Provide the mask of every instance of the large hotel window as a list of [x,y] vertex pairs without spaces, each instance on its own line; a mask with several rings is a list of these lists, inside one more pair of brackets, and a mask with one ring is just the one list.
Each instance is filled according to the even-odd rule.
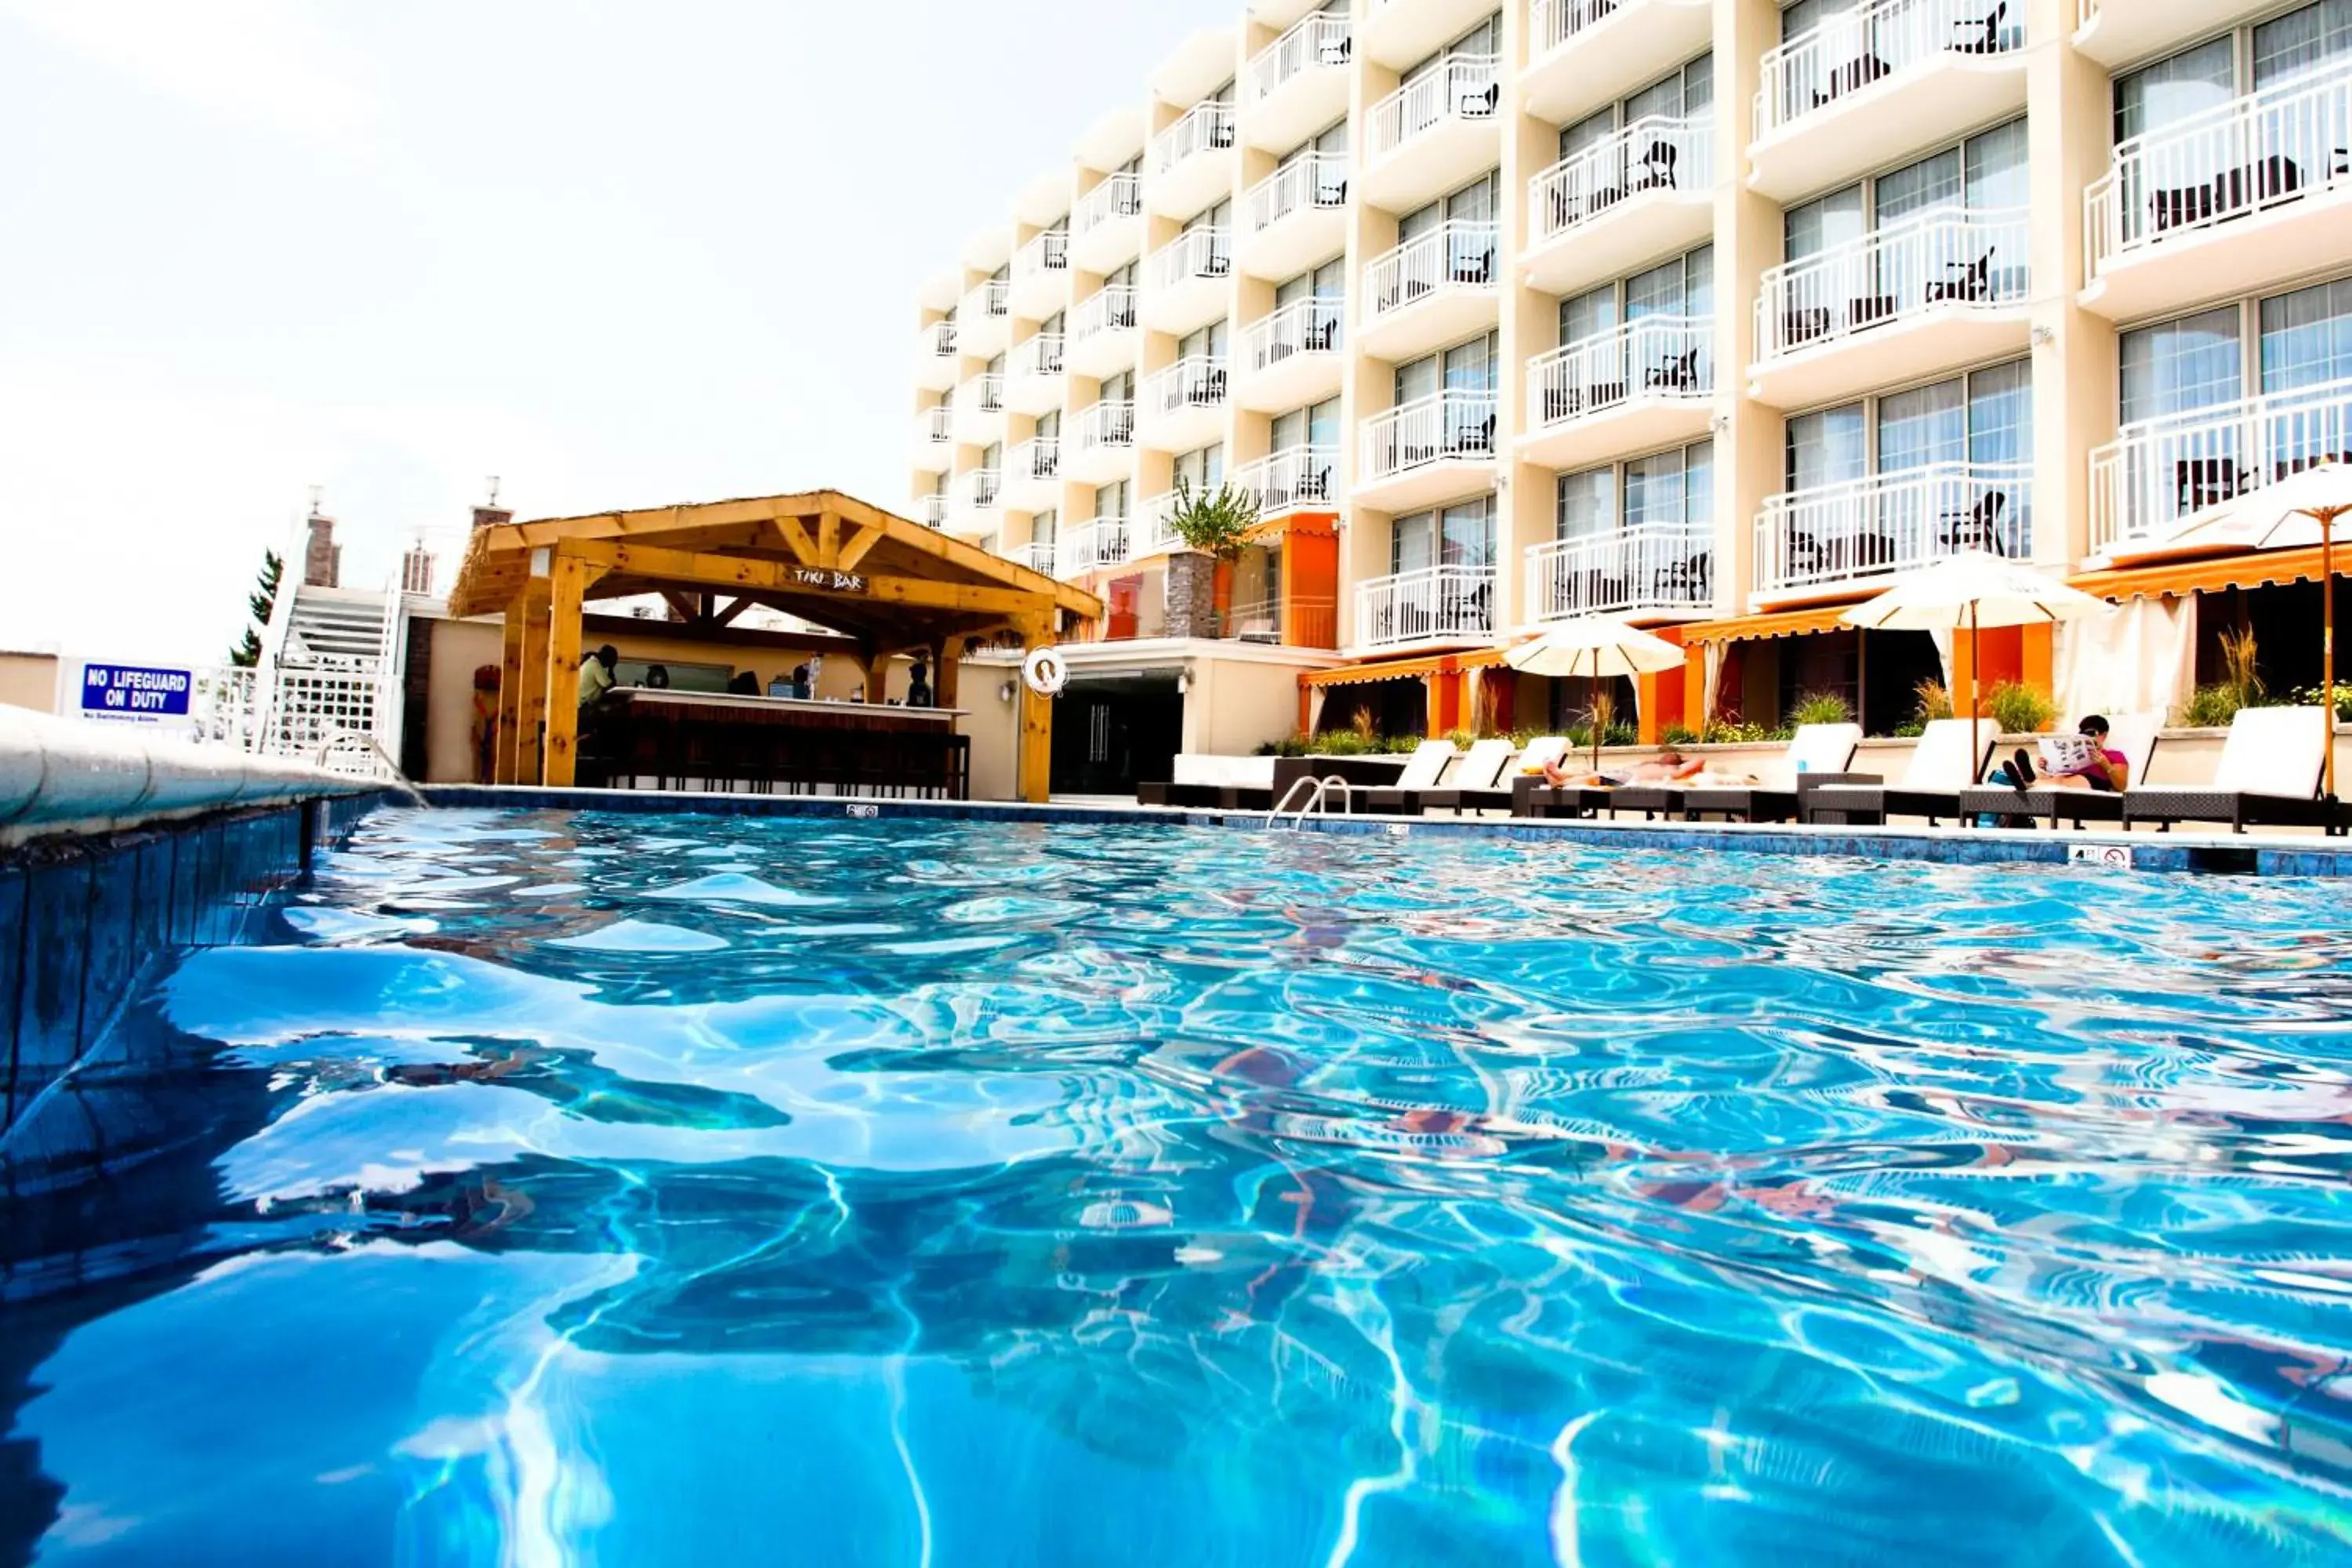
[[1481,496],[1435,510],[1397,518],[1392,524],[1391,573],[1401,574],[1440,566],[1475,569],[1491,568],[1494,560],[1495,523],[1493,498]]
[[1473,117],[1494,114],[1499,102],[1499,86],[1492,79],[1492,68],[1500,48],[1500,16],[1497,12],[1443,49],[1411,68],[1400,78],[1402,123],[1391,131],[1388,144],[1394,146],[1447,116]]
[[1491,333],[1395,368],[1393,386],[1395,405],[1400,407],[1444,394],[1450,395],[1444,408],[1444,451],[1450,456],[1483,456],[1493,452],[1495,416],[1492,396],[1496,385],[1497,335]]
[[[1838,521],[1850,510],[1833,498],[1876,492],[1875,512],[1892,533],[1881,537],[1894,562],[1925,558],[1953,549],[1978,548],[2021,559],[2030,552],[2030,472],[2032,458],[2031,365],[2021,359],[1913,389],[1794,416],[1786,425],[1786,482],[1793,497],[1831,497],[1829,518]],[[1845,564],[1863,567],[1887,563],[1856,559]]]
[[[1637,121],[1653,119],[1681,120],[1704,118],[1712,108],[1713,69],[1711,53],[1704,54],[1627,98],[1560,130],[1557,154],[1563,160],[1606,142]],[[1673,148],[1667,147],[1659,156],[1657,168],[1636,168],[1635,174],[1653,174],[1656,184],[1671,187],[1676,183]]]
[[[2115,140],[2119,143],[2221,108],[2248,92],[2259,92],[2352,57],[2352,0],[2324,0],[2254,26],[2228,33],[2116,78],[2115,84]],[[2302,172],[2308,177],[2323,173],[2315,169]]]
[[[1394,278],[1387,280],[1381,309],[1393,309],[1444,283],[1484,284],[1495,281],[1496,191],[1496,176],[1492,172],[1404,216],[1399,221],[1397,252],[1404,258]],[[1443,261],[1433,255],[1424,260],[1413,242],[1444,231]]]
[[[1712,318],[1713,247],[1704,246],[1634,276],[1561,300],[1559,309],[1559,343],[1563,347],[1601,336],[1618,326],[1653,317],[1681,318],[1701,324]],[[1687,361],[1650,368],[1664,370],[1676,388],[1696,384],[1701,346],[1694,342]]]
[[1591,537],[1653,526],[1665,526],[1684,531],[1702,540],[1712,538],[1713,476],[1713,442],[1701,443],[1609,466],[1562,475],[1558,481],[1556,537],[1563,540]]
[[1222,442],[1180,455],[1174,460],[1172,488],[1187,488],[1195,496],[1214,493],[1225,481],[1225,452]]

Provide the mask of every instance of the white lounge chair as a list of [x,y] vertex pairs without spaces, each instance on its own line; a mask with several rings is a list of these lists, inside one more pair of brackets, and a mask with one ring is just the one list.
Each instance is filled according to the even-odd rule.
[[1765,822],[1791,821],[1800,815],[1801,795],[1826,784],[1858,778],[1847,772],[1864,735],[1860,725],[1843,723],[1800,726],[1781,757],[1766,765],[1753,786],[1714,784],[1701,782],[1630,786],[1615,791],[1610,802],[1612,812],[1629,810],[1695,819],[1715,816]]
[[2228,823],[2236,833],[2251,826],[2318,826],[2332,835],[2341,830],[2336,802],[2321,799],[2326,744],[2332,743],[2333,724],[2324,725],[2318,707],[2242,709],[2234,717],[2210,786],[2145,785],[2124,792],[2120,816],[2126,830],[2137,822],[2156,822],[2161,832],[2176,822]]
[[1998,726],[1990,720],[1939,720],[1927,724],[1900,784],[1893,785],[1839,783],[1814,787],[1803,798],[1803,820],[1810,824],[1880,824],[1895,816],[1923,816],[1932,824],[1961,815],[1960,794],[1980,779],[1997,736]]
[[[1396,784],[1355,792],[1355,808],[1375,813],[1421,815],[1423,794],[1437,788],[1446,767],[1458,754],[1451,742],[1437,740],[1422,742],[1409,760]],[[1511,751],[1508,741],[1475,742],[1469,757],[1481,759],[1479,765],[1489,769],[1488,777],[1497,774]],[[1480,748],[1500,746],[1499,756],[1490,749],[1482,757]]]
[[[1962,819],[1973,825],[1981,816],[2047,817],[2053,831],[2064,820],[2079,828],[2090,822],[2115,823],[2122,821],[2123,794],[2083,788],[2042,785],[2021,791],[1988,783],[1962,792]],[[2126,759],[2126,788],[2147,778],[2166,716],[2160,712],[2119,713],[2111,720],[2106,746]]]
[[[1516,758],[1509,741],[1480,742],[1444,787],[1422,794],[1423,811],[1451,810],[1458,813],[1488,810],[1509,811],[1513,801],[1511,776],[1556,762],[1566,753],[1569,742],[1565,736],[1534,738]],[[1473,782],[1478,771],[1473,763],[1482,747],[1500,746],[1501,760],[1483,784]]]

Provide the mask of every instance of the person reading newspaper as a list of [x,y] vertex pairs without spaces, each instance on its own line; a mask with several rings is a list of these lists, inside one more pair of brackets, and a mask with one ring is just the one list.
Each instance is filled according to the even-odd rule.
[[2110,728],[2103,715],[2085,716],[2074,736],[2043,736],[2037,741],[2038,766],[2034,754],[2021,747],[1990,776],[1990,781],[2021,790],[2032,787],[2078,788],[2102,792],[2120,792],[2130,783],[2127,759],[2106,745]]

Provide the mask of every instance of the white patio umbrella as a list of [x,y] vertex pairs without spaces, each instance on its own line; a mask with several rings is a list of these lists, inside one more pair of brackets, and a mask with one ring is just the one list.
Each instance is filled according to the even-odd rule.
[[2341,518],[2352,511],[2352,467],[2328,458],[2238,498],[2210,518],[2181,531],[2176,537],[2181,542],[2236,546],[2252,550],[2319,547],[2322,590],[2323,637],[2322,681],[2324,725],[2325,793],[2333,797],[2336,792],[2334,733],[2334,551]]
[[[1528,673],[1556,678],[1597,679],[1663,672],[1685,664],[1685,649],[1612,617],[1594,616],[1576,618],[1552,626],[1537,637],[1507,649],[1505,659],[1511,668]],[[1597,773],[1602,729],[1596,717],[1592,726],[1592,766]]]
[[1846,612],[1843,621],[1864,630],[1903,629],[1969,633],[1970,670],[1968,716],[1973,725],[1979,712],[1979,631],[1987,626],[1997,628],[2073,620],[2105,611],[2105,602],[2020,563],[1982,551],[1962,551],[1902,575],[1890,589]]

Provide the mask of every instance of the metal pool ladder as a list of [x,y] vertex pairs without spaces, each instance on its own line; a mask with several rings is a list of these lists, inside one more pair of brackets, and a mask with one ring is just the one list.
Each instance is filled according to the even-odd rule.
[[[1346,811],[1352,816],[1352,787],[1348,780],[1335,773],[1318,780],[1309,775],[1297,778],[1270,813],[1264,826],[1269,830],[1276,826],[1286,813],[1289,813],[1292,831],[1299,831],[1307,816],[1321,809],[1328,793],[1335,788]],[[1292,803],[1304,787],[1310,791],[1304,802],[1294,809]]]

